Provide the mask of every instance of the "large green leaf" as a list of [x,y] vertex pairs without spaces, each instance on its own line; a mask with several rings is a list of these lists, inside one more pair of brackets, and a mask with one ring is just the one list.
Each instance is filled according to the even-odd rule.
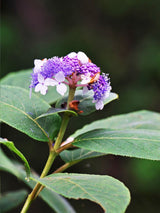
[[29,86],[31,83],[31,77],[32,69],[27,69],[25,70],[18,71],[16,72],[12,72],[6,75],[6,76],[1,79],[0,84],[3,85],[17,86],[23,88],[28,89],[29,91]]
[[[92,130],[105,128],[116,129],[125,129],[132,128],[139,129],[143,129],[160,130],[160,113],[145,110],[141,110],[141,111],[134,112],[120,115],[114,116],[96,121],[84,126],[83,128],[76,131],[76,132],[71,136],[75,138],[80,135],[87,132]],[[77,149],[79,150],[75,150],[69,151],[67,150],[62,152],[60,155],[62,159],[66,162],[69,162],[80,159],[85,159],[90,157],[90,153],[92,153],[91,155],[93,158],[95,153],[95,157],[97,157],[103,155],[102,153],[96,152],[89,150],[85,150],[85,152],[84,153],[84,149]]]
[[[8,73],[10,74],[6,75],[2,80],[1,78],[0,84],[3,85],[17,86],[29,90],[29,86],[31,83],[31,73],[33,72],[32,69],[26,69],[28,70],[23,70],[16,72]],[[43,99],[50,104],[54,103],[55,102],[61,97],[59,93],[57,93],[56,88],[57,87],[49,87],[46,95],[42,95],[39,93],[35,93],[38,96]],[[33,88],[33,92],[34,94],[34,89]]]
[[[61,212],[70,213],[75,213],[74,209],[71,206],[65,199],[56,193],[46,188],[38,195],[40,196],[50,207],[58,213],[63,213]],[[33,187],[34,189],[35,184],[32,180],[28,181],[25,179],[25,173],[21,164],[15,162],[8,159],[1,149],[0,150],[0,170],[8,172],[17,177],[17,178],[21,180],[32,189]],[[34,171],[34,176],[32,177],[38,178]]]
[[124,185],[124,184],[117,180],[109,176],[104,175],[102,176],[98,175],[78,174],[72,174],[64,173],[62,174],[53,174],[46,177],[42,179],[37,179],[39,180],[33,179],[37,182],[40,182],[41,184],[54,191],[68,198],[80,199],[88,199],[97,203],[106,211],[104,212],[113,213],[120,213],[125,212],[126,209],[130,201],[130,195],[129,191]]
[[19,191],[15,191],[6,193],[1,197],[0,198],[0,212],[3,213],[7,212],[12,209],[20,205],[25,199],[27,195],[27,191],[25,190],[17,190]]
[[63,158],[61,159],[67,163],[68,162],[72,162],[78,160],[83,160],[85,159],[97,157],[105,155],[104,153],[95,152],[90,150],[82,149],[78,148],[80,149],[72,150],[66,150],[60,153],[60,157]]
[[153,160],[160,160],[160,131],[155,130],[141,129],[129,129],[119,130],[101,129],[97,129],[99,130],[94,130],[84,134],[80,135],[74,140],[73,144],[78,147],[98,152],[109,154],[121,155],[124,156],[141,158]]
[[46,141],[51,140],[56,136],[59,129],[60,124],[61,120],[59,115],[57,114],[43,118],[37,119],[35,118],[46,112],[50,107],[50,105],[46,102],[35,95],[33,93],[31,100],[29,97],[29,92],[26,90],[19,87],[10,86],[6,85],[2,85],[0,89],[1,89],[1,93],[0,108],[1,106],[0,115],[0,120],[15,128],[24,133],[37,140],[42,141]]
[[[86,115],[90,114],[95,111],[96,111],[95,104],[96,103],[92,103],[93,99],[93,91],[89,91],[89,92],[85,94],[84,95],[82,90],[77,90],[75,94],[74,100],[78,100],[79,102],[78,107],[80,111],[84,111],[79,115]],[[109,97],[104,101],[104,104],[107,104],[114,100],[118,98],[118,95],[115,93],[110,93]],[[57,101],[56,106],[58,108],[62,107],[63,104],[64,106],[67,101],[67,96],[66,96],[62,98]]]
[[92,130],[104,128],[115,129],[125,129],[132,128],[141,129],[145,129],[160,130],[160,113],[158,113],[150,111],[145,110],[141,110],[141,111],[134,112],[120,115],[118,115],[103,119],[93,122],[90,124],[86,125],[81,129],[77,130],[72,136],[72,137],[76,137],[79,135],[89,131]]
[[19,156],[24,163],[25,164],[25,168],[27,176],[28,178],[30,174],[30,167],[27,160],[26,159],[22,153],[15,147],[14,143],[5,139],[0,138],[0,143],[6,146],[12,151]]
[[[55,192],[51,191],[50,189],[44,188],[42,192],[41,192],[39,196],[53,209],[57,212],[55,213],[76,213],[72,206],[71,206],[67,200]],[[34,183],[35,185],[35,182]],[[33,189],[33,186],[32,187]]]

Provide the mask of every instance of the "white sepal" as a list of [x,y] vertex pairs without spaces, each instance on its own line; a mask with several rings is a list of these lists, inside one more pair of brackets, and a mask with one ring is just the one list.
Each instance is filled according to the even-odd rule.
[[89,62],[89,58],[87,56],[84,52],[79,51],[77,55],[78,60],[82,63],[80,64],[85,64]]
[[65,92],[66,94],[67,89],[66,85],[62,83],[60,84],[58,84],[56,88],[57,92],[61,95],[64,96]]
[[96,110],[102,110],[104,106],[104,104],[102,100],[98,100],[100,101],[96,102],[95,107],[96,105]]
[[85,95],[88,91],[88,87],[86,86],[84,86],[83,89],[83,95]]
[[61,71],[59,72],[55,75],[55,78],[58,83],[59,82],[63,82],[65,79],[64,73]]
[[47,86],[55,86],[59,83],[53,79],[48,78],[44,80],[46,81],[43,83]]
[[69,59],[70,58],[73,58],[77,55],[76,52],[72,52],[68,54]]

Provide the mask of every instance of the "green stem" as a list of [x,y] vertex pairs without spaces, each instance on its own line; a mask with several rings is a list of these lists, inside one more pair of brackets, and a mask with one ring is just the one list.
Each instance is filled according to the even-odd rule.
[[[40,178],[41,178],[45,177],[48,173],[58,153],[57,152],[58,148],[59,148],[66,130],[70,117],[70,115],[66,112],[64,114],[60,129],[54,146],[50,146],[50,151],[48,159],[44,168],[41,174]],[[40,191],[38,190],[40,189],[42,185],[39,183],[37,183],[32,191],[28,196],[24,205],[21,211],[21,213],[26,213],[28,210],[30,206],[33,201],[38,195]],[[69,91],[69,95],[67,105],[67,109],[69,109],[69,103],[73,100],[75,92],[75,88],[70,88]]]
[[[58,148],[59,148],[63,138],[65,132],[70,118],[70,116],[68,112],[64,113],[64,115],[60,129],[59,133],[56,140],[54,147],[54,149],[56,152]],[[69,90],[69,94],[67,104],[67,109],[69,109],[69,103],[73,100],[75,93],[75,88],[70,88]]]
[[69,90],[69,94],[67,104],[67,109],[69,109],[69,103],[74,99],[75,91],[76,88],[74,88],[70,87]]
[[[28,196],[26,201],[21,211],[21,213],[26,213],[28,210],[36,195],[41,186],[41,184],[39,183],[37,183],[32,191]],[[49,156],[45,166],[41,174],[40,178],[42,178],[46,176],[50,169],[55,158],[57,154],[54,150],[51,150],[49,154]]]
[[61,143],[67,127],[68,123],[70,118],[68,113],[64,113],[63,119],[61,125],[58,136],[57,137],[54,147],[54,151],[56,152],[58,148],[59,148]]
[[77,160],[70,162],[66,163],[60,167],[55,171],[52,173],[60,173],[64,171],[70,167],[80,162],[82,160]]

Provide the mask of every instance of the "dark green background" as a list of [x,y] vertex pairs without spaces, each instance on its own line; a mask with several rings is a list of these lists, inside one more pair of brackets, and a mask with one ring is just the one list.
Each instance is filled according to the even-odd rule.
[[[110,74],[112,87],[112,91],[118,93],[120,98],[116,101],[107,105],[103,111],[97,112],[87,117],[73,118],[69,126],[66,136],[85,124],[98,119],[117,114],[131,112],[137,110],[146,109],[160,112],[160,20],[160,1],[156,0],[151,1],[147,0],[86,0],[78,1],[30,0],[26,1],[22,0],[18,0],[12,1],[6,0],[2,1],[1,30],[1,73],[2,77],[10,72],[33,67],[33,60],[36,58],[48,58],[56,55],[63,56],[72,51],[84,51],[90,58],[95,63],[100,66],[102,71]],[[127,213],[143,213],[158,212],[160,208],[159,199],[160,201],[160,164],[156,162],[113,156],[107,156],[96,159],[87,160],[75,166],[67,171],[74,172],[101,174],[107,174],[119,179],[125,183],[131,191],[132,199],[131,203],[127,210]],[[47,157],[47,145],[41,142],[32,142],[32,139],[3,124],[1,128],[2,136],[14,141],[16,145],[25,155],[34,169],[40,173]],[[1,190],[2,192],[24,187],[23,184],[13,177],[7,174],[1,172]],[[84,213],[93,212],[97,213],[102,212],[98,206],[88,201],[78,201],[70,200],[78,213]],[[37,200],[29,212],[31,213],[38,212],[52,212],[45,204]],[[53,169],[62,163],[60,159],[57,160]],[[14,155],[7,152],[11,157],[15,159]],[[12,213],[20,211],[15,209]]]

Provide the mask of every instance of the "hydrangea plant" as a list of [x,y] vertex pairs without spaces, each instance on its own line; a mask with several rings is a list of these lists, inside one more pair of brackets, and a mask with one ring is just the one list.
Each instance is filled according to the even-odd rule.
[[[88,199],[99,204],[104,210],[104,212],[113,213],[124,213],[130,201],[130,192],[124,184],[115,178],[105,175],[95,175],[71,173],[66,173],[65,170],[83,160],[109,154],[140,158],[152,160],[160,160],[160,117],[159,113],[142,110],[137,112],[105,118],[91,123],[78,130],[69,137],[63,138],[69,122],[73,116],[85,116],[97,110],[102,110],[106,104],[118,98],[118,94],[111,92],[110,80],[107,73],[102,73],[100,68],[90,60],[86,54],[81,52],[72,52],[63,57],[53,57],[49,59],[35,59],[33,71],[27,70],[9,74],[1,80],[1,104],[0,117],[1,121],[26,134],[35,140],[45,142],[49,149],[48,159],[40,176],[36,174],[30,167],[28,162],[25,157],[16,147],[13,142],[5,138],[0,138],[0,143],[6,146],[20,157],[24,164],[24,168],[20,163],[11,161],[0,148],[0,169],[9,172],[28,185],[32,190],[24,203],[21,213],[26,213],[35,199],[39,196],[56,212],[61,213],[73,213],[75,211],[68,202],[62,197],[78,199]],[[3,212],[14,207],[25,200],[27,193],[24,189],[20,191],[9,193],[0,200],[0,206]],[[57,156],[60,156],[65,163],[53,172],[51,168]],[[12,196],[18,202],[11,202],[7,205],[3,205]]]
[[[63,96],[66,93],[67,89],[66,85],[69,85],[70,91],[74,92],[78,86],[83,88],[83,94],[87,93],[89,90],[93,90],[93,103],[95,103],[97,110],[102,110],[104,106],[103,102],[109,95],[111,90],[110,81],[107,74],[103,73],[100,76],[100,68],[96,65],[87,57],[85,53],[81,52],[77,53],[73,52],[62,58],[54,57],[50,59],[45,59],[41,60],[37,59],[34,62],[35,66],[33,70],[31,88],[35,88],[35,92],[39,92],[43,95],[47,94],[48,86],[55,86],[58,93]],[[74,93],[72,98],[73,100],[74,95]]]

